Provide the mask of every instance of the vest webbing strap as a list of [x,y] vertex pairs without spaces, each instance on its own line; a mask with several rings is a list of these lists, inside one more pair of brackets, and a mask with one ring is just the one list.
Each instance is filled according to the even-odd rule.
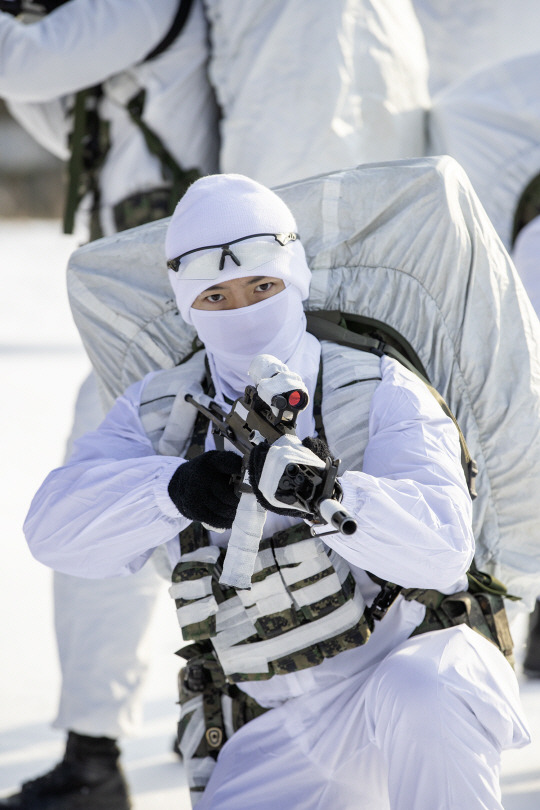
[[506,587],[500,580],[478,569],[474,559],[467,574],[468,584],[467,590],[447,595],[433,589],[405,588],[383,580],[369,572],[370,579],[382,587],[372,606],[374,619],[381,619],[400,593],[406,601],[416,601],[425,606],[426,610],[424,621],[412,632],[411,636],[465,624],[498,646],[511,665],[514,666],[513,643],[503,599],[517,600],[520,598],[508,594]]
[[[248,722],[270,710],[260,705],[257,701],[235,685],[227,682],[222,668],[209,641],[194,642],[175,653],[188,662],[181,670],[179,681],[180,701],[181,705],[194,694],[202,692],[204,712],[204,734],[195,756],[201,758],[207,756],[216,757],[227,740],[222,705],[222,696],[228,696],[232,702],[232,724],[234,733]],[[179,726],[179,737],[183,731],[181,718]]]
[[85,139],[88,128],[88,113],[87,106],[90,98],[101,91],[97,86],[79,91],[75,96],[73,112],[73,128],[70,137],[71,152],[67,170],[68,178],[63,221],[63,230],[65,234],[73,234],[75,213],[84,192],[81,188],[81,181],[83,173]]
[[163,52],[172,44],[182,31],[186,23],[193,4],[193,0],[180,0],[175,16],[168,31],[163,38],[145,58],[144,61],[149,61],[155,58]]
[[139,128],[145,140],[148,151],[160,161],[162,168],[164,179],[171,179],[169,213],[172,213],[177,202],[191,184],[201,176],[197,169],[183,169],[178,163],[159,137],[144,121],[142,117],[146,95],[144,88],[128,102],[127,110],[133,123]]
[[318,437],[326,443],[327,443],[326,434],[322,417],[322,378],[323,370],[322,357],[320,362],[313,402],[313,416]]
[[[85,193],[89,191],[93,194],[90,239],[98,239],[102,234],[98,221],[99,197],[99,187],[97,176],[110,145],[107,139],[98,137],[95,129],[99,121],[89,124],[88,106],[91,99],[96,107],[95,113],[97,117],[97,100],[102,93],[101,85],[80,90],[75,95],[73,114],[73,126],[69,140],[71,151],[67,172],[67,190],[64,208],[63,231],[67,234],[73,234],[75,215],[79,204]],[[144,89],[127,106],[132,121],[141,130],[150,153],[157,157],[169,173],[172,183],[166,215],[172,212],[176,203],[190,184],[201,176],[197,170],[184,170],[180,167],[155,133],[141,119],[144,102]],[[193,4],[193,0],[180,0],[175,16],[168,30],[162,39],[141,62],[151,61],[165,51],[175,40],[184,28]],[[85,158],[85,146],[90,148]]]

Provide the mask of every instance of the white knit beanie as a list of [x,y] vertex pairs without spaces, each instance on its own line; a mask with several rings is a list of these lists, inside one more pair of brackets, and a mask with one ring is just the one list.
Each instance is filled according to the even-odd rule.
[[[275,234],[295,232],[297,227],[291,211],[275,193],[250,178],[235,174],[217,174],[203,177],[191,185],[178,203],[170,221],[166,235],[165,250],[168,261],[188,252],[205,246],[226,244],[250,235],[264,233]],[[254,275],[261,275],[280,278],[287,284],[293,284],[299,289],[303,300],[308,297],[311,275],[301,242],[297,239],[279,248],[274,259],[263,264],[264,272],[257,272],[252,263],[246,270],[229,260],[219,274],[219,282]],[[190,256],[180,264],[178,271],[169,270],[169,277],[181,315],[187,323],[191,323],[190,310],[194,301],[201,292],[217,283],[218,279],[183,278],[182,266],[189,266]],[[277,243],[270,237],[264,237],[265,241]],[[193,258],[203,255],[201,251],[193,254]],[[221,256],[216,249],[216,264]]]

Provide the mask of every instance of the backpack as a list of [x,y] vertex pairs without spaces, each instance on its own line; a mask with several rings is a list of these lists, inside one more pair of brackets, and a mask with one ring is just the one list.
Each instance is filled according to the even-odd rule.
[[[449,157],[372,164],[290,183],[275,189],[294,213],[313,275],[307,311],[332,311],[352,321],[360,316],[363,332],[371,341],[380,341],[380,334],[427,377],[455,415],[478,467],[473,514],[477,566],[500,579],[531,609],[537,593],[540,564],[540,516],[535,497],[540,483],[540,325],[510,260],[460,166]],[[131,383],[153,369],[174,367],[191,353],[195,332],[179,316],[168,281],[163,248],[168,218],[80,247],[71,257],[68,269],[68,292],[75,321],[96,373],[105,407]]]

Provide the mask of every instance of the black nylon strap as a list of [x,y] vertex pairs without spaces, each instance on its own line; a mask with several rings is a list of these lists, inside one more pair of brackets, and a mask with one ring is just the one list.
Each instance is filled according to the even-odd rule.
[[324,441],[327,444],[326,434],[322,417],[322,384],[323,370],[322,357],[319,364],[319,369],[314,396],[313,407],[313,416],[318,437]]
[[168,48],[172,44],[182,31],[186,23],[193,4],[193,0],[180,0],[175,16],[169,29],[163,38],[150,52],[143,61],[149,61],[155,58]]
[[[476,498],[475,480],[478,470],[477,466],[471,455],[460,427],[454,415],[441,395],[431,384],[421,362],[410,346],[403,347],[403,351],[398,350],[393,344],[398,336],[394,329],[389,341],[354,331],[341,325],[340,321],[349,317],[362,325],[364,319],[345,313],[340,318],[340,313],[328,311],[306,312],[307,330],[320,340],[328,340],[363,351],[369,352],[380,356],[384,354],[398,361],[420,378],[437,401],[444,412],[454,423],[458,432],[461,449],[461,462],[470,494],[472,499]],[[376,326],[374,321],[371,326]]]

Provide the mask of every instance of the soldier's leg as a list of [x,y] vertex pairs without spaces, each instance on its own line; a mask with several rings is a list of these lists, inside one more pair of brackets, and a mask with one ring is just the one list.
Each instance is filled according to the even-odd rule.
[[[54,579],[55,626],[62,678],[59,711],[53,726],[67,731],[65,757],[49,773],[25,783],[19,793],[0,801],[0,806],[28,810],[126,810],[130,807],[128,790],[120,764],[116,738],[130,731],[140,716],[140,694],[149,661],[149,643],[148,632],[157,597],[164,584],[150,561],[139,573],[128,577],[100,580],[82,579],[55,572]],[[66,453],[69,457],[73,441],[83,433],[96,427],[104,416],[94,377],[90,374],[80,389],[75,409],[75,418]]]
[[[54,572],[54,603],[55,627],[62,677],[62,683],[58,715],[54,723],[55,727],[75,731],[81,734],[115,738],[131,731],[140,716],[140,690],[149,664],[148,631],[157,597],[164,584],[151,562],[135,575],[102,580],[88,580]],[[71,454],[73,443],[80,435],[97,427],[104,415],[95,377],[92,372],[82,384],[76,403],[73,427],[66,448],[66,460]]]
[[233,736],[221,751],[208,785],[197,805],[197,810],[273,810],[277,808],[301,808],[305,810],[327,810],[332,807],[341,810],[389,810],[386,767],[381,754],[370,740],[365,719],[364,696],[367,675],[361,672],[350,676],[336,668],[335,674],[323,677],[318,687],[309,675],[301,679],[307,687],[305,693],[251,721]]
[[165,583],[157,574],[151,561],[137,573],[128,577],[100,580],[86,580],[54,572],[55,625],[62,677],[62,684],[58,714],[53,726],[60,728],[74,730],[82,734],[116,738],[131,732],[141,717],[141,691],[148,668],[150,655],[148,633],[157,598]]
[[524,746],[529,739],[519,700],[517,680],[510,666],[496,647],[466,626],[430,633],[408,640],[384,660],[373,675],[366,697],[366,711],[372,737],[385,759],[388,771],[391,810],[436,807],[440,810],[454,810],[458,807],[502,809],[499,781],[500,754],[503,749]]

